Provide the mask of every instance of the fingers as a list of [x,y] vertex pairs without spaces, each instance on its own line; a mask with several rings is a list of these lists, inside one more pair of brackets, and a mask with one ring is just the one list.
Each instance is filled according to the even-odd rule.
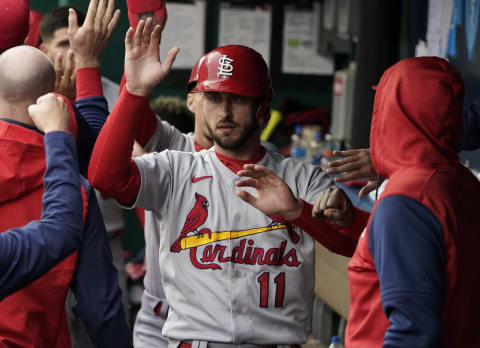
[[341,194],[342,196],[343,191],[336,187],[329,187],[326,191],[322,192],[320,196],[316,200],[312,212],[313,217],[318,218],[316,219],[322,220],[326,217],[324,212],[328,209],[337,209],[341,207],[342,203]]
[[140,48],[142,45],[142,41],[143,31],[145,26],[145,22],[146,21],[142,20],[138,23],[133,40],[133,47],[136,48]]
[[239,198],[255,207],[256,202],[257,200],[254,196],[247,192],[242,190],[237,190],[236,193]]
[[103,19],[103,24],[102,26],[104,30],[104,32],[108,30],[109,23],[111,22],[114,11],[115,5],[115,1],[113,0],[108,0],[108,3],[104,18]]
[[251,178],[247,178],[236,182],[235,185],[235,186],[240,187],[247,187],[258,188],[258,181],[255,179]]
[[106,24],[104,27],[106,16],[105,18],[106,7],[105,0],[100,0],[98,4],[95,16],[95,30],[98,32],[103,32],[105,28],[106,30]]
[[75,10],[71,8],[69,9],[68,24],[68,33],[69,37],[70,37],[76,33],[78,29],[78,18]]
[[359,198],[362,198],[366,196],[372,191],[376,189],[376,185],[377,185],[376,181],[371,181],[373,180],[369,181],[368,182],[364,187],[363,186],[359,193]]
[[262,174],[253,170],[241,170],[237,172],[237,175],[243,177],[257,178],[255,179],[261,178]]
[[61,78],[62,74],[63,76],[63,71],[64,71],[62,62],[63,60],[63,53],[59,51],[55,57],[54,69],[58,77],[59,74]]
[[63,74],[66,77],[64,78],[75,79],[74,57],[73,51],[69,50],[67,54],[65,70]]
[[351,150],[346,150],[342,151],[334,150],[333,153],[334,156],[343,157],[348,157],[356,155],[360,152],[365,151],[365,149],[355,149]]
[[165,59],[164,64],[166,71],[170,71],[172,65],[179,51],[179,47],[175,47],[171,49],[170,50],[168,53],[166,58]]
[[150,44],[152,32],[152,18],[147,18],[146,23],[145,21],[145,26],[143,31],[142,44],[146,46]]
[[98,5],[98,0],[91,0],[88,8],[86,17],[84,23],[93,28],[95,23],[96,14]]
[[160,25],[155,25],[155,26],[151,35],[150,41],[152,45],[160,46],[161,36],[162,31]]
[[57,88],[61,81],[63,75],[63,71],[62,60],[63,54],[60,52],[59,51],[55,57],[55,60],[54,67],[56,75],[55,86],[55,88]]
[[329,162],[328,166],[331,167],[337,167],[342,166],[349,163],[354,162],[357,160],[356,156],[348,156],[350,157],[342,158]]
[[121,11],[120,10],[116,10],[111,21],[109,23],[107,27],[107,34],[106,39],[110,38],[111,35],[117,24],[119,20]]
[[331,221],[332,222],[336,221],[340,221],[344,219],[345,218],[345,214],[344,210],[340,209],[328,208],[323,212],[325,218]]
[[346,197],[342,189],[334,189],[331,195],[329,195],[326,204],[326,208],[341,208],[344,204]]
[[134,35],[135,33],[133,28],[131,26],[127,31],[125,38],[125,50],[128,52],[132,50],[133,50],[133,45]]

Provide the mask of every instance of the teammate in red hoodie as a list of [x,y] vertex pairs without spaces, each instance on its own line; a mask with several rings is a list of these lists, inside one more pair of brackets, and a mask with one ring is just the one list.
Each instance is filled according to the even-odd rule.
[[480,240],[476,215],[480,206],[480,184],[470,171],[459,163],[454,148],[462,129],[463,84],[458,71],[442,59],[429,57],[402,60],[385,72],[377,88],[371,130],[371,154],[374,167],[379,174],[390,180],[375,206],[365,234],[361,238],[348,268],[350,281],[351,301],[346,340],[347,346],[358,347],[480,347],[480,334],[476,327],[476,316],[480,309],[480,301],[477,295],[480,290],[480,276],[475,265],[477,246]]
[[[375,205],[365,231],[358,239],[357,247],[348,268],[350,284],[351,301],[346,336],[346,347],[365,348],[390,347],[480,347],[480,335],[476,318],[480,309],[480,276],[475,261],[480,238],[476,216],[480,207],[480,184],[470,171],[460,164],[454,149],[462,130],[463,85],[458,71],[443,59],[432,57],[404,59],[385,72],[376,90],[370,140],[372,161],[376,171],[389,180],[384,191]],[[259,193],[257,198],[250,197],[251,203],[260,208],[285,203],[273,198],[281,186],[268,185],[266,178],[272,179],[272,174],[261,168],[248,167],[249,184],[242,185],[256,187]],[[322,216],[329,210],[340,206],[333,196],[317,200],[313,213]],[[347,250],[337,249],[345,255]]]

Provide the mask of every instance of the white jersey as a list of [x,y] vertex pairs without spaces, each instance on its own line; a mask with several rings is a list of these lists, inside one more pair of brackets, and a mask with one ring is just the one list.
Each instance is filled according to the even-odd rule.
[[[241,179],[220,162],[213,148],[196,153],[169,151],[154,153],[134,159],[140,171],[141,186],[135,205],[152,211],[156,231],[163,234],[159,240],[159,261],[166,298],[170,307],[163,334],[173,339],[239,343],[268,344],[298,344],[306,341],[310,329],[314,284],[314,240],[299,228],[290,228],[280,219],[268,216],[241,200],[236,194],[235,182]],[[288,159],[277,153],[267,151],[264,157],[259,163],[271,169],[284,179],[296,196],[310,202],[333,183],[318,167]]]
[[[159,255],[160,237],[166,229],[166,225],[156,219],[154,214],[146,209],[144,230],[145,240],[145,252],[146,274],[144,278],[144,291],[142,295],[141,307],[136,317],[134,328],[134,346],[138,348],[167,347],[168,343],[168,339],[162,335],[162,331],[167,315],[168,305],[165,300],[165,295],[163,290],[162,277],[159,264]],[[184,134],[168,123],[157,118],[157,128],[154,134],[145,147],[145,151],[161,151],[167,148],[189,152],[195,152],[194,137],[193,133]],[[155,309],[160,303],[162,304],[160,315],[155,313]]]

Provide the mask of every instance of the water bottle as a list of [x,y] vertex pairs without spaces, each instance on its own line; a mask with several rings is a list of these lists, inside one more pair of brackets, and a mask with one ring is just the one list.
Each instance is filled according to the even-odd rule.
[[296,125],[294,129],[294,134],[292,134],[291,139],[291,156],[292,158],[304,161],[306,160],[306,154],[307,150],[305,141],[302,137],[302,126],[300,125]]
[[311,142],[310,146],[311,156],[311,163],[314,165],[321,165],[321,161],[323,156],[324,148],[324,137],[322,132],[316,132],[314,136],[314,138]]
[[339,336],[333,336],[331,339],[331,343],[328,348],[342,348],[344,347],[343,344],[342,344]]

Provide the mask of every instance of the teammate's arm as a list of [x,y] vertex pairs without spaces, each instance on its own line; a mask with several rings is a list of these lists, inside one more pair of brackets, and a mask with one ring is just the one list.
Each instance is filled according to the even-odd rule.
[[445,254],[442,227],[440,223],[430,210],[418,202],[404,196],[394,195],[382,199],[376,208],[369,226],[368,244],[378,275],[380,286],[380,292],[383,309],[391,325],[386,330],[383,347],[436,347],[441,330],[441,319],[444,285]]
[[[75,250],[82,240],[82,197],[80,191],[80,179],[78,173],[78,164],[75,149],[75,142],[73,137],[68,131],[68,111],[61,100],[51,94],[47,96],[39,98],[37,108],[30,108],[30,116],[36,124],[37,128],[45,132],[44,140],[46,159],[46,169],[44,177],[44,189],[42,204],[42,213],[40,221],[33,221],[21,228],[16,228],[0,234],[0,300],[15,291],[38,278]],[[61,127],[62,122],[56,125],[45,125],[54,117],[62,118],[66,120]]]
[[327,174],[340,174],[334,178],[334,182],[344,182],[352,180],[368,179],[367,183],[362,188],[359,193],[359,197],[362,198],[377,187],[377,179],[378,175],[375,170],[371,161],[370,154],[370,149],[352,149],[354,150],[340,151],[334,151],[334,155],[342,158],[328,163]]

